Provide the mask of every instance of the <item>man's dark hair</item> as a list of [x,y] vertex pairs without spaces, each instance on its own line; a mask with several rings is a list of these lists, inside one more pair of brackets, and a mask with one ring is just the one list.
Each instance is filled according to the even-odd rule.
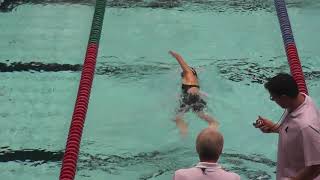
[[286,73],[280,73],[275,76],[267,80],[269,81],[263,85],[271,94],[278,96],[285,95],[289,97],[294,98],[298,96],[299,92],[298,86],[296,82],[291,75],[290,75]]
[[217,161],[218,160],[220,155],[222,152],[224,142],[222,134],[215,130],[214,130],[207,128],[200,132],[200,133],[197,138],[196,143],[196,149],[199,156],[200,160],[204,161],[211,160]]
[[210,144],[211,145],[207,144],[204,144],[199,146],[198,152],[200,159],[207,160],[212,160],[217,161],[219,159],[220,153],[218,149],[214,145]]

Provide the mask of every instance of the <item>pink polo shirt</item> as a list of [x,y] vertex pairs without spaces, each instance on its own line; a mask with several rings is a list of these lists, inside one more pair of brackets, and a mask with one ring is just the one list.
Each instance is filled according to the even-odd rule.
[[[278,151],[277,170],[277,180],[284,180],[290,177],[295,177],[299,171],[308,166],[320,164],[320,113],[319,111],[310,97],[304,94],[306,98],[304,102],[294,111],[286,115],[279,129]],[[314,179],[316,180],[320,180],[320,176]]]
[[240,176],[237,174],[223,170],[219,164],[218,163],[214,163],[200,162],[194,167],[187,169],[181,169],[176,171],[174,175],[173,180],[240,180]]

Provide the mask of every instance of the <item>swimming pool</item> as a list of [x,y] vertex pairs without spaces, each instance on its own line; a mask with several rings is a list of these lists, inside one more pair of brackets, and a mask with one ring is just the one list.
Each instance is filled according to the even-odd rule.
[[[178,105],[179,83],[179,65],[167,54],[168,50],[175,50],[183,55],[187,61],[198,69],[202,89],[210,95],[208,100],[209,112],[219,119],[225,140],[224,153],[220,161],[223,166],[240,174],[243,179],[274,179],[277,137],[273,135],[263,135],[251,126],[259,113],[276,121],[281,117],[281,109],[269,101],[269,97],[262,84],[265,78],[277,72],[289,70],[283,48],[278,22],[271,2],[247,1],[200,1],[191,3],[170,1],[126,3],[121,1],[117,3],[109,3],[105,16],[95,77],[81,146],[76,179],[170,179],[174,170],[194,165],[197,161],[194,143],[197,133],[207,125],[191,113],[185,115],[189,125],[189,136],[182,140],[173,122],[174,110]],[[56,179],[59,175],[62,153],[64,148],[75,100],[93,12],[92,2],[71,3],[25,4],[17,6],[12,10],[0,13],[0,60],[1,64],[0,107],[0,172],[2,179]],[[306,76],[310,94],[319,105],[319,63],[320,55],[317,46],[320,37],[312,35],[319,31],[319,3],[308,1],[291,1],[288,7],[295,38]]]

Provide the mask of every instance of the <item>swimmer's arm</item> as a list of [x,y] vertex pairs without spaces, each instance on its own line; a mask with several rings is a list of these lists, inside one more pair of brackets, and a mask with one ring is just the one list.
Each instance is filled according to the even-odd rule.
[[189,66],[188,65],[184,60],[182,57],[182,56],[175,52],[171,51],[168,52],[177,60],[181,67],[184,73],[185,72],[189,72],[190,70]]

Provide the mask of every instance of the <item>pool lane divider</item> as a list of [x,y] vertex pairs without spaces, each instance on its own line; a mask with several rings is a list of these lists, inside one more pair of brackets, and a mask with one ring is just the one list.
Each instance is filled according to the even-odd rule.
[[64,153],[60,175],[60,180],[73,180],[75,176],[76,172],[78,156],[80,147],[81,139],[87,111],[90,95],[94,75],[99,44],[105,11],[106,5],[106,0],[96,0],[95,8],[87,49],[83,66],[82,71],[77,97],[75,104],[66,145],[65,153]]
[[290,23],[289,17],[287,11],[286,5],[284,0],[274,0],[274,2],[279,22],[283,40],[288,62],[290,67],[290,70],[291,74],[297,83],[298,85],[299,91],[308,94],[308,90],[306,84],[302,68],[301,63],[299,59],[298,53],[294,39],[293,34]]

